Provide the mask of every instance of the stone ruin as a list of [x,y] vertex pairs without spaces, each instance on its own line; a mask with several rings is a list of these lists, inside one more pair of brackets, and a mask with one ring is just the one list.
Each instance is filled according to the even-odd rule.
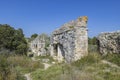
[[81,17],[80,16],[77,20],[73,21],[71,21],[65,24],[60,28],[56,30],[52,33],[51,40],[51,46],[50,44],[51,50],[50,55],[55,59],[59,61],[60,62],[64,61],[67,62],[75,61],[79,59],[83,56],[87,55],[88,53],[88,39],[87,30],[88,32],[86,25],[87,27],[87,22],[88,18],[85,16]]
[[46,49],[46,45],[47,37],[46,39],[44,35],[38,35],[32,42],[31,40],[30,47],[31,52],[35,55],[33,56],[46,56],[48,53]]
[[30,46],[31,50],[34,54],[34,55],[38,56],[42,55],[41,56],[47,55],[47,53],[51,53],[48,55],[52,56],[52,57],[60,62],[64,61],[67,62],[75,61],[88,54],[88,40],[87,29],[86,25],[87,27],[87,22],[88,18],[85,16],[81,17],[80,16],[77,20],[73,21],[71,21],[65,24],[60,28],[56,30],[52,33],[49,48],[49,52],[47,52],[45,48],[46,42],[44,37],[39,36],[34,40],[30,43]]
[[[34,55],[35,56],[45,56],[49,54],[51,56],[55,59],[59,61],[60,62],[64,61],[66,62],[70,62],[75,61],[88,54],[88,44],[87,23],[88,18],[85,16],[81,17],[80,16],[77,20],[71,21],[63,25],[58,29],[53,32],[50,38],[51,38],[49,47],[46,48],[46,41],[45,37],[40,35],[34,40],[30,43],[30,47],[31,51]],[[112,32],[102,33],[97,37],[98,43],[98,48],[101,54],[116,53],[120,54],[120,31],[116,31],[118,32]]]
[[101,54],[115,53],[116,53],[120,54],[120,31],[118,31],[114,32],[102,33],[99,35],[98,34],[97,40],[98,38],[98,47]]

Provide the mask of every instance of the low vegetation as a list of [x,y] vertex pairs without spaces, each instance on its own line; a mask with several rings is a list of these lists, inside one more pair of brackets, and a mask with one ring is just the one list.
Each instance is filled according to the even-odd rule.
[[[54,61],[52,57],[48,56],[41,56],[33,58],[36,60],[33,60],[30,58],[25,55],[27,55],[28,45],[23,33],[22,29],[19,29],[17,30],[7,24],[3,25],[0,24],[0,80],[26,80],[26,79],[23,74],[30,73],[33,80],[120,80],[120,54],[110,54],[102,56],[103,55],[98,54],[97,49],[97,41],[96,37],[90,38],[88,38],[89,48],[89,55],[84,57],[77,61],[73,62],[69,64],[65,63],[58,63],[55,61]],[[50,43],[50,39],[48,35],[44,34],[41,34],[41,37],[45,36],[46,42],[45,49],[47,50]],[[44,69],[44,65],[41,63],[47,63],[51,63],[51,64],[52,66],[47,69]],[[38,36],[37,34],[33,34],[29,40],[28,41],[28,42],[33,40],[34,39]],[[106,61],[106,63],[102,62],[105,61]],[[52,63],[53,61],[54,63],[53,65]],[[72,28],[73,26],[69,27]],[[116,65],[114,66],[111,65]]]
[[28,73],[34,71],[39,68],[44,68],[43,64],[38,61],[33,61],[29,58],[25,56],[15,55],[4,54],[0,54],[0,80],[26,80],[24,76],[22,76],[26,73]]
[[[97,53],[91,53],[87,56],[86,56],[83,58],[77,61],[70,64],[66,64],[64,63],[60,64],[56,64],[52,66],[46,70],[40,69],[34,72],[33,71],[31,75],[33,79],[34,80],[119,80],[120,78],[120,68],[117,68],[112,66],[108,64],[102,63],[102,60],[108,60],[108,59],[104,57],[104,58],[100,55]],[[117,56],[113,56],[115,60],[115,58]],[[116,66],[118,64],[117,62]]]
[[36,56],[35,58],[36,60],[40,60],[41,62],[45,62],[49,63],[56,62],[50,55],[45,55],[47,56]]
[[113,63],[119,66],[120,66],[120,54],[109,54],[102,57],[102,58],[107,60],[108,61]]

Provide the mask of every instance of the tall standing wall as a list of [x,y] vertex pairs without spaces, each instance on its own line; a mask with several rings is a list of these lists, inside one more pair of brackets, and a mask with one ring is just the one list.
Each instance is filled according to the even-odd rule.
[[60,28],[56,30],[52,33],[51,42],[51,56],[58,60],[59,62],[63,61],[70,62],[75,61],[79,59],[83,56],[87,55],[88,53],[88,42],[87,27],[87,20],[88,20],[86,16],[82,16],[84,17],[79,17],[77,20],[73,21],[71,21],[65,24]]

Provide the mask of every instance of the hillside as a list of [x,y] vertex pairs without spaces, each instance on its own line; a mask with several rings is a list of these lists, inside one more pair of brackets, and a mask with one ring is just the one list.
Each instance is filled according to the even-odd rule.
[[52,64],[52,66],[45,70],[43,69],[38,69],[38,70],[31,73],[32,80],[119,80],[120,78],[120,55],[112,54],[113,55],[102,56],[96,53],[90,53],[89,55],[83,58],[82,59],[72,63],[71,64],[61,63]]

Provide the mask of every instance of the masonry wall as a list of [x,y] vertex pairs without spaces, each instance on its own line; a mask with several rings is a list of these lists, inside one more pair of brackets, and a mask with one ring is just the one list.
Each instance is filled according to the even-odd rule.
[[34,55],[35,56],[43,56],[47,55],[47,52],[45,48],[46,42],[45,37],[40,35],[39,36],[32,41],[31,40],[30,47],[31,51]]
[[51,42],[51,56],[52,56],[60,62],[63,61],[70,62],[75,61],[79,59],[83,56],[87,55],[88,53],[88,42],[87,29],[86,25],[87,27],[87,17],[85,16],[83,17],[79,17],[77,20],[71,21],[65,24],[60,28],[56,30],[52,33]]

